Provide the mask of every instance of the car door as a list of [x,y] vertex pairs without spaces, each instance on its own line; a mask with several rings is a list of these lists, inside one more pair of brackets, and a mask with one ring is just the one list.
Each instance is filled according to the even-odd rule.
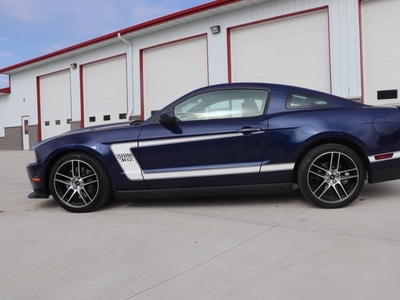
[[[153,189],[228,186],[250,184],[256,183],[267,139],[267,133],[268,125],[265,113],[269,92],[265,90],[253,89],[228,89],[205,92],[183,100],[156,118],[142,129],[139,139],[139,161],[144,179],[149,187]],[[166,116],[172,116],[168,123],[161,119]]]

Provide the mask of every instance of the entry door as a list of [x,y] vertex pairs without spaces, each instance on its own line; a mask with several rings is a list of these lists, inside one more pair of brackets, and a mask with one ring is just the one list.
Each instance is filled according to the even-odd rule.
[[22,134],[23,150],[28,150],[30,149],[29,140],[29,116],[23,116],[22,119]]
[[139,158],[144,178],[148,186],[153,189],[162,188],[206,187],[251,184],[256,183],[267,139],[267,120],[264,112],[267,98],[267,91],[255,90],[227,90],[221,91],[209,92],[192,97],[179,103],[169,111],[176,116],[176,121],[168,124],[161,125],[158,119],[144,127],[139,138]]

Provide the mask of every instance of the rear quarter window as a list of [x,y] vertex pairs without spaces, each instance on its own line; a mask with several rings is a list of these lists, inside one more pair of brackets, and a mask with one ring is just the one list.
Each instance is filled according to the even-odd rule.
[[326,108],[331,106],[331,99],[322,97],[315,95],[303,93],[291,92],[288,95],[286,102],[286,108],[291,110],[295,109],[318,108]]

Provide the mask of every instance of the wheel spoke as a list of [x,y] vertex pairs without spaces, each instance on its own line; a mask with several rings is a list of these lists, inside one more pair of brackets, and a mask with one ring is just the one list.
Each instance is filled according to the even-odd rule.
[[332,170],[333,169],[333,165],[334,153],[331,153],[330,164],[329,169]]
[[[93,177],[97,178],[96,174],[90,174],[90,175],[80,178],[84,181],[89,178]],[[96,180],[97,182],[97,179]]]
[[338,198],[338,200],[341,200],[342,198],[336,187],[336,185],[331,186],[333,187],[333,189],[335,192]]
[[344,193],[345,194],[345,198],[348,198],[348,193],[347,193],[345,188],[344,187],[341,182],[337,182],[339,183],[336,185],[340,186],[340,187]]
[[85,199],[85,195],[82,193],[85,193],[91,201],[92,201],[85,191],[84,190],[80,190],[79,192],[78,190],[78,193],[80,197],[85,204],[86,205],[88,204],[86,200]]
[[77,177],[80,178],[81,176],[80,161],[76,161],[77,167],[76,166],[77,173]]
[[349,173],[355,171],[357,171],[357,168],[350,168],[352,169],[342,170],[341,169],[340,174],[348,172],[346,173]]
[[326,173],[327,172],[329,171],[315,164],[310,165],[313,167],[315,167],[321,170]]
[[341,180],[346,180],[354,178],[358,178],[360,176],[358,175],[348,175],[350,176],[345,176],[341,177]]
[[340,161],[341,155],[342,154],[338,153],[338,158],[336,170],[339,170],[340,168]]
[[72,177],[66,175],[58,172],[54,175],[59,176],[61,176],[68,179],[68,180],[72,180]]
[[84,187],[83,191],[86,195],[88,199],[89,197],[90,202],[94,201],[93,200],[92,196],[88,193],[88,192]]
[[71,171],[72,177],[75,177],[76,176],[75,173],[74,161],[73,160],[69,163],[71,163]]
[[83,183],[82,186],[84,186],[85,188],[85,186],[93,184],[98,182],[98,180],[94,180],[96,181],[86,182],[88,183]]
[[355,168],[351,168],[353,169],[350,169],[343,171],[340,172],[340,176],[341,180],[346,180],[354,178],[358,178],[359,177],[358,170]]
[[76,193],[76,190],[73,190],[73,192],[71,196],[68,200],[67,203],[69,203],[72,199]]
[[64,181],[59,179],[55,179],[56,182],[59,182],[63,184],[68,185],[70,184],[70,181]]
[[325,177],[322,175],[311,170],[310,169],[310,173],[314,174],[315,175],[324,179]]
[[[326,185],[326,182],[324,181],[313,191],[312,192],[316,197],[316,194],[321,188],[325,183]],[[329,189],[329,184],[328,187]]]
[[330,188],[331,187],[330,185],[325,183],[326,182],[322,182],[326,184],[325,188],[324,189],[320,194],[318,198],[321,199]]
[[[67,195],[71,189],[72,190],[74,189],[70,188],[72,187],[68,188],[64,195],[61,197],[61,200],[64,200]],[[75,191],[74,191],[71,196],[68,200],[67,202],[69,202],[75,193]]]

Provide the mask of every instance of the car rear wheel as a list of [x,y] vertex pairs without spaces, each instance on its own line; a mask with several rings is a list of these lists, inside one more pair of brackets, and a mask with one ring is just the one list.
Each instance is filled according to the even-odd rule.
[[326,144],[315,148],[308,153],[302,161],[298,170],[298,180],[299,186],[304,196],[319,207],[328,208],[338,208],[346,206],[355,200],[360,193],[364,183],[365,177],[365,169],[363,163],[356,153],[349,148],[338,144]]
[[89,212],[99,208],[110,198],[111,194],[110,182],[106,170],[98,160],[91,156],[81,153],[71,153],[61,157],[53,166],[50,175],[49,183],[51,194],[61,207],[72,212]]

